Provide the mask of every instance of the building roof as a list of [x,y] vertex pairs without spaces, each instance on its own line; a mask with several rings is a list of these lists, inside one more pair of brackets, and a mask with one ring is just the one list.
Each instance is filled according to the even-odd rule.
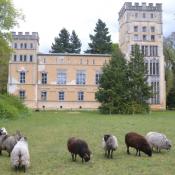
[[67,53],[39,53],[36,55],[41,56],[81,56],[82,58],[82,56],[97,57],[111,57],[111,54],[81,54]]

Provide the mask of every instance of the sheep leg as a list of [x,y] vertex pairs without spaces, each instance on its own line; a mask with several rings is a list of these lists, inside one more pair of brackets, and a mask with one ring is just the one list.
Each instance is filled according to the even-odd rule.
[[129,146],[127,146],[127,154],[130,154],[129,150]]
[[136,157],[138,153],[138,149],[136,149]]
[[26,166],[24,165],[22,165],[22,167],[24,171],[25,174],[26,171]]
[[157,147],[156,146],[157,154],[159,152],[160,154],[160,149]]
[[108,150],[107,158],[111,157],[110,156],[110,150]]
[[139,151],[139,156],[141,156],[140,149]]
[[16,173],[18,170],[18,166],[16,164],[15,169]]
[[111,160],[113,157],[113,148],[111,151]]
[[107,150],[105,150],[105,158],[107,155]]
[[72,161],[74,161],[74,154],[72,152],[71,156],[72,154]]
[[74,154],[74,161],[76,161],[76,158],[77,154]]

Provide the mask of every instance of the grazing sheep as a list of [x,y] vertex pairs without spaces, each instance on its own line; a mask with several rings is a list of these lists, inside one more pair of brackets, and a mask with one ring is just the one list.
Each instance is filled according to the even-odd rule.
[[21,137],[21,133],[18,131],[17,130],[15,135],[1,135],[0,138],[0,155],[2,154],[2,150],[6,150],[9,154],[10,157],[10,154],[13,148],[17,142]]
[[67,142],[67,147],[72,156],[72,161],[76,161],[76,159],[77,153],[82,159],[82,164],[84,161],[87,162],[91,159],[90,158],[91,152],[88,147],[88,145],[84,140],[78,139],[74,137],[70,138],[69,138]]
[[4,128],[0,128],[0,135],[7,135],[8,134],[6,129],[3,127]]
[[17,143],[14,147],[11,153],[11,165],[13,169],[14,167],[16,171],[20,169],[20,168],[24,168],[24,173],[29,166],[30,164],[30,158],[28,146],[27,139],[26,137],[22,137]]
[[162,148],[163,149],[170,150],[170,149],[172,145],[170,140],[168,140],[168,138],[164,134],[156,132],[149,132],[148,134],[147,132],[146,138],[152,149],[153,151],[153,148],[156,148],[157,152],[160,152]]
[[113,151],[115,151],[118,147],[118,143],[117,138],[113,135],[106,134],[106,136],[105,134],[102,140],[102,147],[104,148],[105,152],[105,156],[107,156],[107,158],[113,158]]
[[152,151],[150,146],[146,139],[141,135],[138,134],[134,132],[130,132],[131,133],[127,133],[125,136],[125,141],[127,148],[127,153],[130,154],[129,149],[129,147],[132,147],[136,149],[136,157],[137,155],[141,156],[140,151],[141,151],[148,155],[148,156],[152,156]]

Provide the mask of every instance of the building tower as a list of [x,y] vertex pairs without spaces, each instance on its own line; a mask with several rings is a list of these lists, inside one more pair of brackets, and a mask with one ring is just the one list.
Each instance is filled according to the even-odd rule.
[[145,64],[148,70],[148,82],[152,89],[153,94],[149,101],[152,109],[165,109],[166,104],[165,85],[164,59],[163,52],[163,42],[162,19],[162,4],[156,3],[158,4],[153,5],[153,3],[146,4],[146,3],[139,4],[139,3],[132,4],[131,2],[125,2],[119,13],[119,42],[120,48],[125,55],[126,59],[129,60],[134,45],[136,44],[140,46],[140,49],[144,55]]
[[24,101],[28,106],[32,108],[36,108],[37,106],[37,74],[36,76],[37,68],[37,56],[39,44],[39,37],[37,32],[32,32],[31,34],[28,32],[23,33],[21,32],[15,33],[17,32],[12,32],[12,37],[13,39],[11,47],[12,47],[13,51],[11,58],[9,62],[8,91],[11,94],[19,96],[22,99],[24,99]]

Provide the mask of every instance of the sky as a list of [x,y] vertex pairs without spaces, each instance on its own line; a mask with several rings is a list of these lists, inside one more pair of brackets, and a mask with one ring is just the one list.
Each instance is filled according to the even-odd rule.
[[[88,49],[88,41],[90,43],[89,34],[94,34],[94,30],[98,19],[100,19],[105,22],[111,36],[112,42],[117,43],[119,38],[118,33],[119,29],[118,20],[118,13],[123,5],[125,1],[121,0],[13,0],[15,8],[22,10],[25,17],[25,21],[19,21],[19,26],[14,28],[13,31],[20,32],[38,32],[40,39],[40,44],[39,51],[44,53],[48,53],[51,48],[52,43],[54,42],[54,38],[58,36],[62,28],[66,28],[70,34],[74,29],[82,43],[82,52]],[[164,36],[168,36],[171,32],[175,31],[175,0],[148,0],[138,1],[131,0],[128,2],[136,2],[143,3],[141,2],[154,3],[163,3],[163,26]]]

